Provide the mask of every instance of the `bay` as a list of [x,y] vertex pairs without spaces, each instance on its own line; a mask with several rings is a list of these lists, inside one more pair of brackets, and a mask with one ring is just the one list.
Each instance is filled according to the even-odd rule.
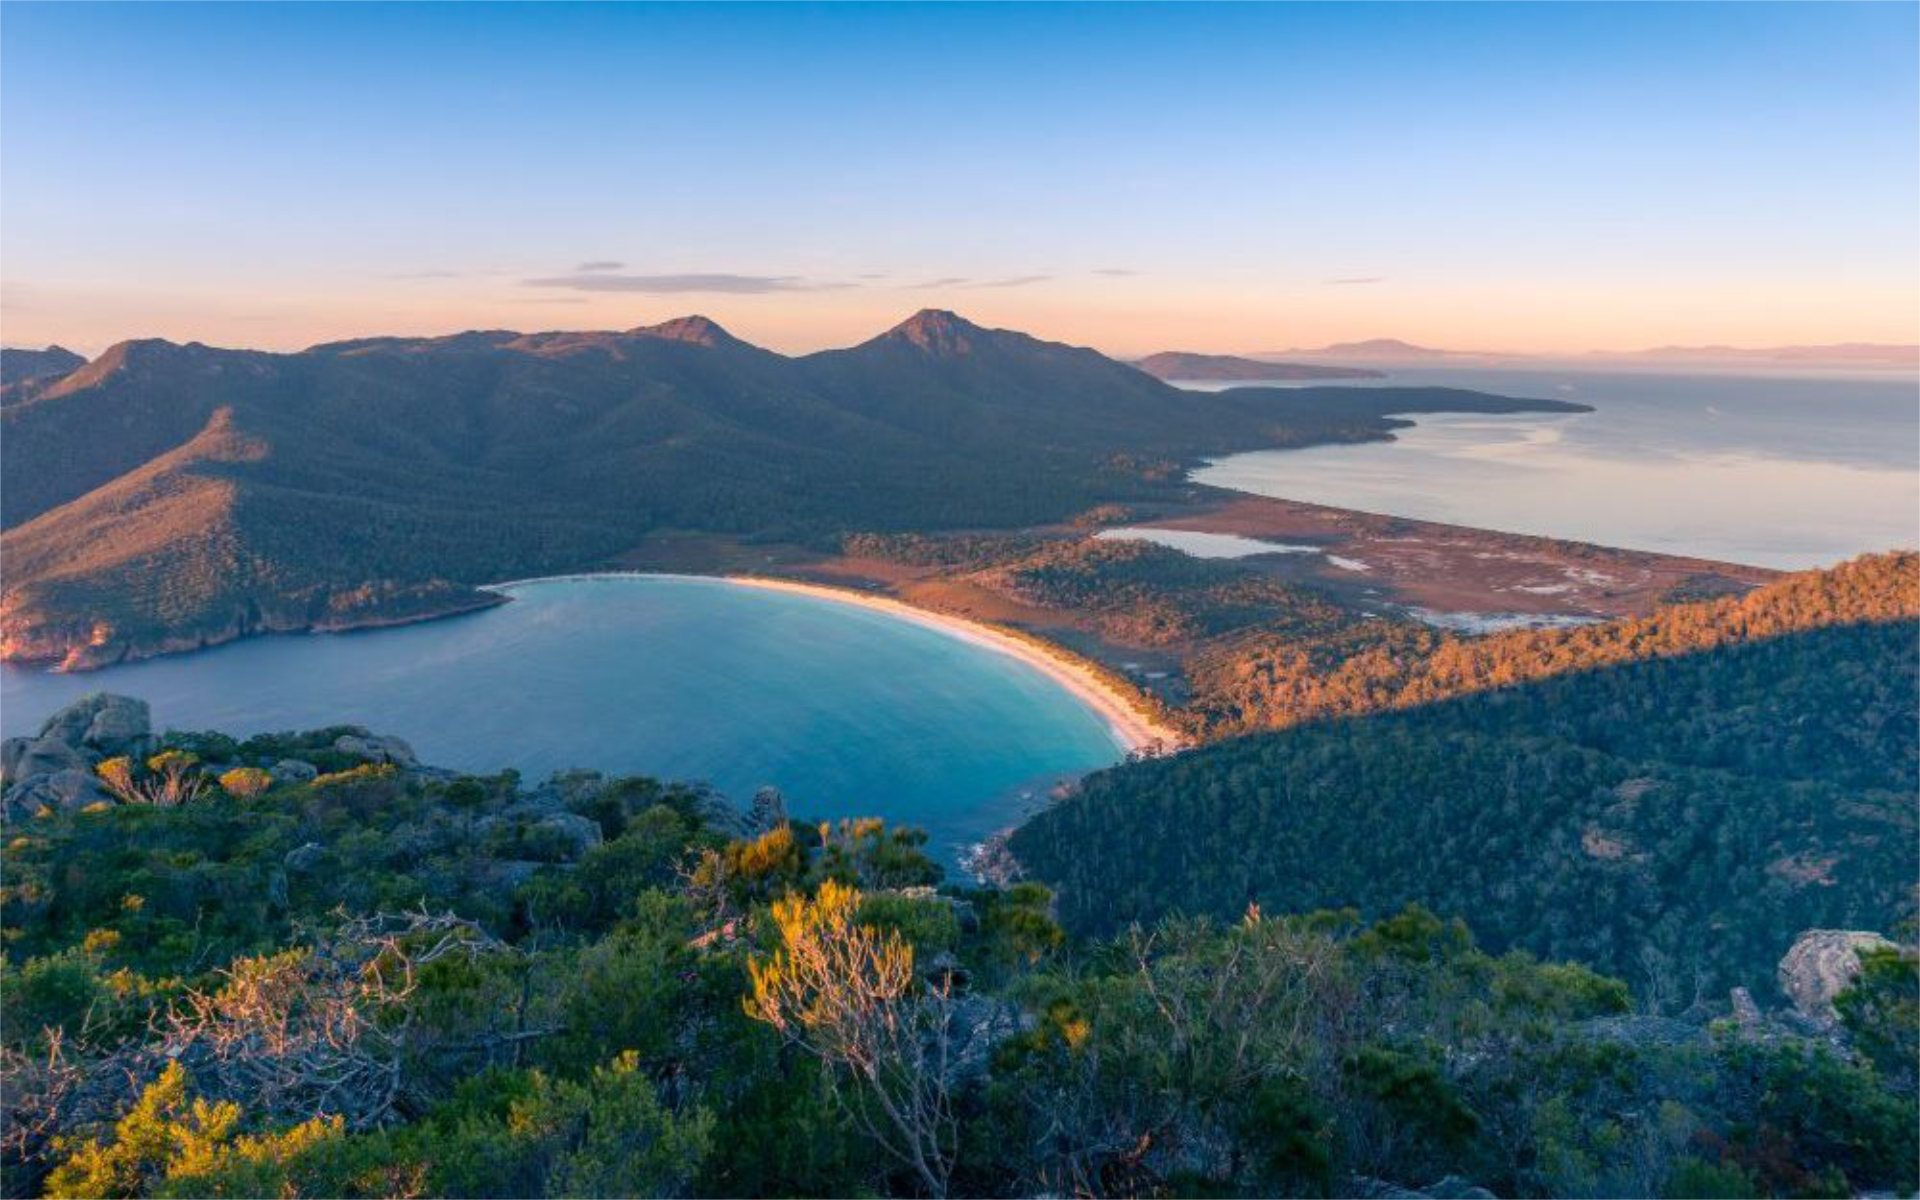
[[1056,781],[1120,761],[1123,750],[1104,721],[1041,673],[1005,655],[926,626],[826,599],[675,577],[606,576],[512,585],[513,602],[481,613],[416,625],[344,634],[272,636],[72,676],[8,666],[0,676],[0,729],[9,736],[34,732],[47,715],[84,693],[107,690],[147,699],[158,728],[217,729],[238,735],[354,722],[408,739],[424,762],[475,773],[515,768],[531,781],[573,766],[709,782],[739,802],[763,784],[781,788],[795,816],[877,815],[928,829],[931,848],[941,859],[1020,818]]
[[1454,386],[1507,395],[1579,401],[1595,408],[1587,414],[1420,416],[1393,441],[1231,455],[1194,472],[1199,482],[1247,492],[1390,515],[1779,568],[1827,566],[1860,553],[1912,547],[1920,540],[1920,385],[1899,373],[1743,375],[1534,367],[1522,369],[1394,368],[1384,383]]

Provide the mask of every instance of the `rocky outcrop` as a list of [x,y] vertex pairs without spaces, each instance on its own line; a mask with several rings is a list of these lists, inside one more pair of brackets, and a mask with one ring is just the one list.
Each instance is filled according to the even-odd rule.
[[569,812],[560,812],[544,817],[537,823],[536,828],[565,840],[569,847],[569,858],[576,859],[602,842],[602,830],[597,822],[587,817]]
[[87,769],[93,761],[79,746],[62,741],[55,737],[42,737],[37,739],[10,739],[7,749],[6,782],[14,783],[70,769]]
[[103,759],[123,755],[139,757],[153,746],[148,704],[135,698],[99,693],[85,696],[48,718],[34,738],[9,738],[0,749],[0,819],[19,820],[48,812],[78,808],[115,799],[101,783],[94,769]]
[[269,772],[277,784],[295,784],[309,782],[318,776],[318,769],[310,763],[296,759],[282,759],[273,764]]
[[92,715],[81,738],[82,744],[107,756],[136,755],[144,752],[151,742],[151,722],[149,706],[145,701],[127,697],[101,694],[89,698]]
[[1780,988],[1801,1015],[1815,1022],[1830,1023],[1837,1019],[1832,1000],[1852,983],[1861,971],[1860,951],[1895,947],[1893,943],[1876,933],[1866,931],[1808,930],[1799,936],[1778,965],[1778,980]]
[[755,834],[762,834],[786,825],[789,819],[784,795],[775,787],[766,786],[758,789],[753,796],[747,818]]
[[290,874],[306,874],[318,869],[326,857],[327,851],[320,843],[309,841],[287,853],[283,861],[283,870]]
[[750,837],[756,834],[748,814],[736,807],[723,796],[709,789],[702,788],[694,799],[693,805],[696,816],[709,828],[727,837]]
[[30,777],[8,791],[5,805],[9,818],[38,815],[43,812],[80,809],[96,803],[113,803],[117,802],[91,770],[72,768]]
[[394,736],[375,735],[365,730],[360,730],[354,733],[343,734],[334,741],[334,749],[365,762],[377,764],[391,764],[405,768],[419,765],[414,751],[406,741]]
[[520,796],[504,809],[504,816],[537,820],[550,815],[575,812],[594,801],[606,787],[608,781],[600,771],[581,769],[556,771],[544,782]]

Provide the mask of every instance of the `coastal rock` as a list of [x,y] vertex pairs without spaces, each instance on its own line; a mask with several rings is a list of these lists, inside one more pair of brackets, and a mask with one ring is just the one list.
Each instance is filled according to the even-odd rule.
[[693,804],[695,814],[707,828],[728,837],[754,836],[749,816],[716,792],[703,788],[698,793]]
[[24,784],[38,777],[66,770],[90,770],[93,760],[78,747],[57,738],[44,736],[21,747],[14,757],[8,775],[10,783]]
[[22,737],[12,737],[0,742],[0,788],[4,788],[20,777],[17,768],[28,747],[32,745],[33,739]]
[[394,736],[367,734],[343,734],[335,740],[333,749],[366,762],[409,767],[417,765],[417,759],[411,746],[402,739]]
[[593,800],[605,788],[605,778],[600,772],[580,769],[556,771],[544,782],[523,794],[503,811],[506,816],[537,818],[566,811]]
[[150,709],[145,701],[122,696],[104,694],[91,698],[98,702],[93,717],[81,738],[82,743],[106,756],[143,753],[152,737]]
[[1800,934],[1779,964],[1778,979],[1780,988],[1801,1015],[1819,1023],[1830,1023],[1837,1019],[1832,1000],[1848,987],[1861,971],[1860,951],[1894,947],[1894,943],[1873,931],[1809,930]]
[[754,794],[749,811],[748,818],[755,833],[764,833],[785,825],[789,819],[784,795],[776,788],[768,786],[758,789]]
[[1010,848],[1008,831],[1000,831],[990,835],[980,843],[966,849],[960,856],[960,868],[979,882],[1001,888],[1010,887],[1024,877],[1024,870]]
[[115,801],[93,772],[95,765],[105,756],[142,753],[150,742],[150,713],[145,701],[106,693],[94,693],[77,700],[49,717],[36,738],[9,738],[0,750],[0,784],[7,792],[6,816],[11,819],[48,811],[84,807],[91,803]]
[[269,772],[277,783],[286,784],[296,784],[308,782],[317,777],[318,769],[310,763],[294,759],[282,759],[272,765]]
[[79,699],[48,718],[40,732],[40,740],[52,738],[74,747],[85,746],[107,756],[136,753],[143,749],[151,733],[150,710],[146,702],[135,698],[106,693],[93,693]]
[[6,802],[7,815],[11,818],[36,816],[49,812],[80,809],[96,803],[116,803],[115,799],[89,769],[71,768],[37,776],[24,780],[8,794]]

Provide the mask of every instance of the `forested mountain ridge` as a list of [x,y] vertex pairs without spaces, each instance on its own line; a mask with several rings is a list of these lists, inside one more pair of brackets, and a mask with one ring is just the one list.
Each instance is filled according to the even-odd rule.
[[1076,939],[1055,923],[1044,886],[954,887],[923,853],[924,835],[874,820],[796,821],[770,789],[744,811],[702,788],[568,771],[529,787],[516,776],[464,777],[418,764],[403,742],[350,727],[237,739],[210,732],[151,736],[144,704],[93,696],[49,720],[30,756],[57,742],[88,771],[93,798],[14,784],[0,896],[0,1195],[52,1197],[995,1196],[1647,1196],[1908,1194],[1920,1180],[1914,1120],[1917,966],[1911,946],[1861,938],[1789,1007],[1767,1000],[1733,1021],[1655,1016],[1629,986],[1579,965],[1481,949],[1464,925],[1409,907],[1369,923],[1341,913],[1242,912],[1229,922],[1169,920],[1107,940]]
[[54,345],[41,349],[8,347],[0,348],[0,405],[12,403],[29,395],[31,389],[43,386],[72,372],[87,363],[84,357],[58,345]]
[[1321,719],[1090,777],[1078,793],[1037,815],[1012,836],[1012,850],[1036,877],[1059,888],[1062,917],[1075,930],[1109,930],[1174,911],[1228,915],[1255,901],[1269,912],[1352,906],[1366,917],[1412,902],[1463,915],[1486,943],[1593,963],[1674,1009],[1734,986],[1767,989],[1775,961],[1807,927],[1890,929],[1913,918],[1913,880],[1920,875],[1913,797],[1920,788],[1920,634],[1915,555],[1883,555],[1789,578],[1739,599],[1671,608],[1646,619],[1500,646],[1497,637],[1461,643],[1452,653],[1465,667],[1418,666],[1419,679],[1476,682],[1467,694],[1413,703],[1404,688],[1379,692],[1373,715]]
[[390,621],[491,602],[472,585],[510,577],[594,567],[660,529],[827,543],[846,530],[1013,526],[1060,519],[1100,501],[1161,495],[1199,457],[1231,449],[1386,436],[1392,412],[1565,410],[1574,406],[1439,389],[1236,389],[1207,396],[1181,391],[1094,352],[973,325],[949,313],[927,312],[860,346],[791,359],[753,347],[698,317],[617,333],[472,332],[443,338],[370,338],[281,355],[147,340],[126,343],[6,408],[0,422],[0,506],[8,571],[0,609],[0,656],[91,665],[259,632]]

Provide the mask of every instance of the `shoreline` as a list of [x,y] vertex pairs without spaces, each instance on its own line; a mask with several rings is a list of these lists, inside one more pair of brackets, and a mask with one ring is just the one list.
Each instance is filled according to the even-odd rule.
[[579,572],[482,584],[480,590],[495,591],[536,583],[620,578],[673,579],[723,583],[826,600],[885,614],[1020,661],[1066,691],[1105,723],[1117,743],[1127,754],[1178,750],[1188,745],[1185,736],[1164,725],[1069,652],[1040,644],[989,624],[914,606],[898,599],[822,584],[750,575],[708,575],[638,571]]

